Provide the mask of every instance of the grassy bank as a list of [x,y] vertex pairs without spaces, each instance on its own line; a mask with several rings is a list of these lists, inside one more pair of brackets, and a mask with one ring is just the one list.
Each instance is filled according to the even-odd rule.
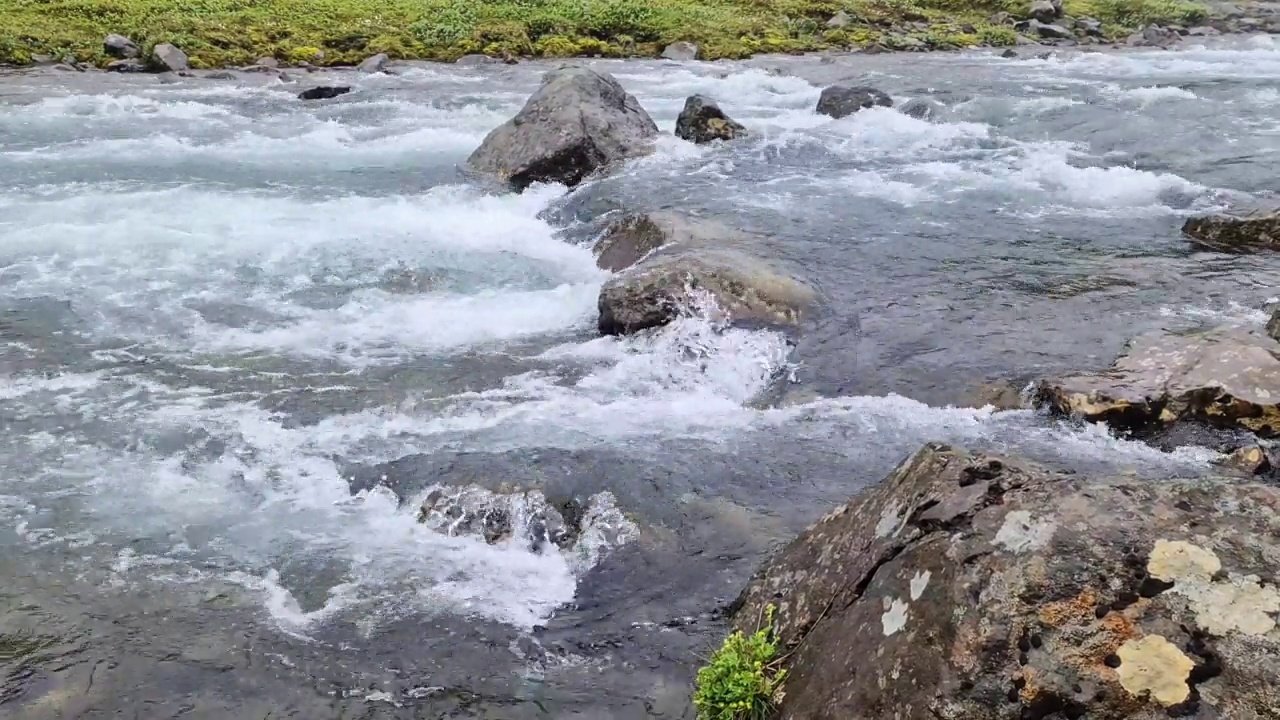
[[[738,58],[762,52],[788,52],[857,47],[878,42],[890,50],[920,41],[933,48],[1014,44],[1012,27],[989,22],[995,12],[1024,16],[1030,0],[0,0],[0,63],[25,64],[41,54],[104,65],[101,41],[108,32],[128,35],[147,50],[156,43],[171,42],[187,52],[195,67],[242,65],[268,55],[286,62],[306,61],[324,65],[350,64],[379,51],[401,59],[451,60],[463,55],[653,57],[669,42],[688,39],[701,45],[705,59]],[[1193,22],[1204,15],[1201,6],[1181,0],[1066,0],[1068,15],[1097,17],[1113,37],[1147,22]],[[850,14],[851,24],[839,29],[827,28],[827,20],[840,10]]]

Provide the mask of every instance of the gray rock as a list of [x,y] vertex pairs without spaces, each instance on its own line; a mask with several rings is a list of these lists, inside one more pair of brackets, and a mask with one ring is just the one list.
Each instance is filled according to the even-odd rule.
[[627,159],[650,153],[658,131],[652,119],[632,96],[610,75],[579,67],[563,67],[545,74],[541,86],[513,119],[493,130],[469,159],[470,166],[480,172],[499,176],[520,190],[535,182],[558,182],[573,187],[591,174]]
[[234,72],[222,70],[223,71],[215,71],[207,73],[203,76],[205,79],[216,80],[234,80],[239,77]]
[[297,97],[301,100],[307,101],[331,99],[351,92],[352,88],[348,86],[320,86],[300,92]]
[[840,10],[829,19],[826,24],[828,28],[837,29],[843,28],[849,25],[851,21],[851,18],[848,13],[843,10]]
[[278,72],[279,64],[273,65],[263,65],[261,59],[258,64],[247,66],[240,68],[242,72],[259,73],[271,73]]
[[823,90],[816,107],[816,112],[835,118],[842,118],[867,108],[876,107],[892,107],[892,100],[887,94],[873,88],[861,86],[834,85]]
[[926,98],[915,98],[900,106],[899,111],[908,116],[925,120],[933,118],[945,108],[942,104],[934,100]]
[[268,70],[278,69],[281,66],[280,61],[273,57],[263,57],[258,59],[253,67]]
[[1007,12],[996,12],[988,18],[988,23],[996,26],[1012,24],[1014,18]]
[[155,46],[152,51],[152,64],[161,71],[179,72],[189,70],[189,63],[187,55],[173,44],[163,43]]
[[494,58],[481,54],[473,54],[460,57],[455,61],[455,65],[466,66],[489,65],[494,64],[503,64],[500,59]]
[[372,74],[385,72],[389,61],[389,56],[384,53],[380,53],[365,59],[359,64],[357,69],[362,72]]
[[1280,435],[1280,343],[1263,333],[1235,327],[1223,327],[1207,330],[1178,333],[1159,331],[1136,337],[1109,370],[1041,381],[1035,391],[1036,404],[1093,422],[1102,422],[1122,430],[1147,431],[1187,420],[1222,428],[1248,430],[1266,438]]
[[1270,317],[1265,327],[1267,335],[1273,339],[1280,341],[1280,307],[1272,310]]
[[734,629],[753,633],[774,605],[773,630],[786,674],[773,720],[873,719],[1023,720],[1030,718],[1150,719],[1172,717],[1261,719],[1277,706],[1274,679],[1280,671],[1280,593],[1275,584],[1275,558],[1280,556],[1280,487],[1237,476],[1151,481],[1053,472],[1031,463],[931,444],[914,454],[885,479],[827,515],[766,561],[731,607]]
[[146,64],[139,60],[133,59],[123,59],[110,62],[106,67],[107,72],[130,73],[138,73],[145,72],[149,69]]
[[1005,49],[999,56],[1006,59],[1012,59],[1018,57],[1018,53],[1012,49]]
[[1042,38],[1065,39],[1072,39],[1074,36],[1072,32],[1066,28],[1056,24],[1048,24],[1035,20],[1031,20],[1028,27],[1029,31]]
[[104,39],[103,46],[104,53],[109,56],[120,59],[132,59],[137,58],[140,54],[140,49],[132,40],[122,35],[116,34],[110,34]]
[[700,53],[700,49],[696,44],[689,42],[682,41],[670,44],[662,52],[661,57],[665,59],[684,62],[698,60]]
[[727,116],[716,103],[700,95],[694,95],[687,99],[683,109],[676,121],[675,136],[699,144],[709,143],[717,140],[728,141],[746,135],[746,128]]
[[1076,29],[1090,37],[1101,37],[1103,33],[1101,21],[1088,17],[1076,18],[1075,25]]
[[1175,32],[1156,25],[1147,25],[1127,38],[1126,44],[1132,47],[1168,47],[1180,42],[1180,36]]
[[1228,456],[1216,462],[1221,466],[1248,475],[1263,475],[1272,472],[1273,465],[1269,456],[1265,449],[1257,445],[1250,445],[1233,450]]
[[703,302],[697,295],[704,293],[713,299],[724,321],[794,326],[816,302],[816,293],[808,285],[749,254],[749,237],[715,222],[662,213],[631,217],[614,224],[597,246],[598,262],[602,267],[627,268],[604,284],[599,294],[599,330],[605,334],[627,334],[667,324]]
[[1183,223],[1182,232],[1193,240],[1200,247],[1221,252],[1239,253],[1260,250],[1280,250],[1280,205],[1260,205],[1235,214],[1222,214],[1190,218]]
[[1216,28],[1209,26],[1197,26],[1188,29],[1187,34],[1188,36],[1199,37],[1208,37],[1217,36],[1221,34]]
[[1044,23],[1053,23],[1058,16],[1058,12],[1053,3],[1048,0],[1035,0],[1030,4],[1029,16],[1034,19]]

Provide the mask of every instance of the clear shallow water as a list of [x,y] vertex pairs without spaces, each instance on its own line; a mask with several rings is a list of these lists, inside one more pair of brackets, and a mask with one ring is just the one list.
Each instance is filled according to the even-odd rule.
[[[1213,454],[1192,447],[1170,454],[1022,412],[954,408],[978,382],[1106,365],[1127,338],[1149,328],[1215,322],[1260,323],[1280,267],[1273,258],[1195,254],[1176,231],[1184,216],[1270,189],[1280,131],[1280,49],[1263,37],[1213,49],[1007,61],[979,55],[775,59],[691,66],[602,61],[668,131],[686,95],[706,92],[752,130],[752,139],[728,148],[696,148],[666,136],[657,154],[572,193],[550,186],[511,196],[472,183],[456,169],[487,132],[517,110],[546,67],[414,67],[395,77],[349,77],[357,91],[329,104],[298,104],[295,85],[66,75],[7,76],[0,81],[0,569],[0,637],[13,648],[0,695],[20,718],[150,707],[152,716],[259,717],[685,717],[691,667],[722,631],[715,616],[768,549],[885,471],[927,439],[1019,452],[1066,467],[1162,475],[1203,471]],[[759,251],[813,280],[825,297],[824,313],[795,335],[713,327],[696,317],[645,338],[595,338],[596,270],[587,243],[602,212],[671,206],[722,218],[769,237]],[[553,499],[609,491],[639,530],[638,540],[535,555],[523,536],[493,547],[472,536],[448,537],[416,523],[419,500],[434,483],[537,487]],[[931,123],[879,109],[834,122],[811,112],[823,84],[855,77],[902,99],[931,96],[946,107]]]

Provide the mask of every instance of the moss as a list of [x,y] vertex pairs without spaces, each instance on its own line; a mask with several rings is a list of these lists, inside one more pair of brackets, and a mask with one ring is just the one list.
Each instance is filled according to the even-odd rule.
[[[988,27],[987,18],[995,11],[1025,13],[1030,0],[486,0],[74,0],[0,0],[0,63],[27,63],[34,54],[71,55],[82,61],[105,65],[101,41],[109,32],[128,35],[145,48],[169,41],[208,67],[247,64],[263,56],[315,62],[315,54],[323,50],[323,64],[350,64],[378,51],[402,59],[450,60],[464,54],[654,56],[668,43],[685,39],[701,45],[705,59],[740,58],[758,52],[797,52],[880,43],[887,30],[902,36],[905,22],[927,22],[931,28],[919,37],[939,47],[967,47],[972,44],[1003,45],[1012,43],[1011,31]],[[1111,34],[1121,34],[1148,22],[1193,24],[1205,16],[1204,7],[1181,0],[1066,0],[1069,14],[1099,18]],[[839,10],[850,14],[851,24],[837,31],[825,27],[826,20]],[[967,24],[979,29],[976,33],[961,31]]]
[[1013,28],[1005,26],[998,26],[991,25],[978,28],[977,36],[980,44],[995,47],[1012,46],[1017,44],[1017,33]]
[[775,700],[786,677],[773,629],[775,606],[769,605],[760,627],[749,636],[737,631],[731,634],[697,674],[694,701],[698,720],[767,720],[773,713]]

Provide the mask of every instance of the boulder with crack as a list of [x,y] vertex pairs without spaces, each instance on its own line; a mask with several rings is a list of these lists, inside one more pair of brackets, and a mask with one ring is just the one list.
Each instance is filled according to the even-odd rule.
[[[632,214],[612,223],[595,246],[599,266],[620,272],[603,285],[598,299],[599,329],[603,334],[627,334],[668,324],[683,313],[696,309],[719,312],[718,321],[795,326],[816,302],[816,293],[810,286],[751,254],[752,237],[717,222],[670,213]],[[705,307],[707,299],[714,300],[714,308]]]
[[555,182],[574,187],[592,174],[622,161],[650,153],[659,129],[632,95],[626,92],[613,76],[582,67],[563,67],[546,73],[541,84],[514,118],[490,132],[467,162],[474,170],[502,178],[520,191],[536,182]]
[[881,483],[828,514],[764,564],[732,607],[735,629],[754,632],[770,604],[776,607],[775,629],[787,672],[775,718],[779,720],[930,718],[957,720],[1020,720],[1035,718],[1147,719],[1160,717],[1271,718],[1280,704],[1280,637],[1276,558],[1280,556],[1280,488],[1243,478],[1174,479],[1156,483],[1129,478],[1093,478],[1056,473],[1029,463],[931,444],[914,454]]
[[1191,218],[1185,221],[1181,231],[1202,248],[1221,252],[1240,253],[1264,249],[1275,250],[1280,249],[1280,204],[1248,208],[1242,212],[1231,214],[1218,214]]
[[1057,412],[1108,424],[1120,430],[1150,430],[1182,421],[1202,422],[1217,428],[1242,428],[1265,438],[1280,435],[1280,343],[1260,331],[1229,326],[1191,332],[1152,331],[1133,340],[1109,370],[1039,382],[1035,395],[1037,404]]

